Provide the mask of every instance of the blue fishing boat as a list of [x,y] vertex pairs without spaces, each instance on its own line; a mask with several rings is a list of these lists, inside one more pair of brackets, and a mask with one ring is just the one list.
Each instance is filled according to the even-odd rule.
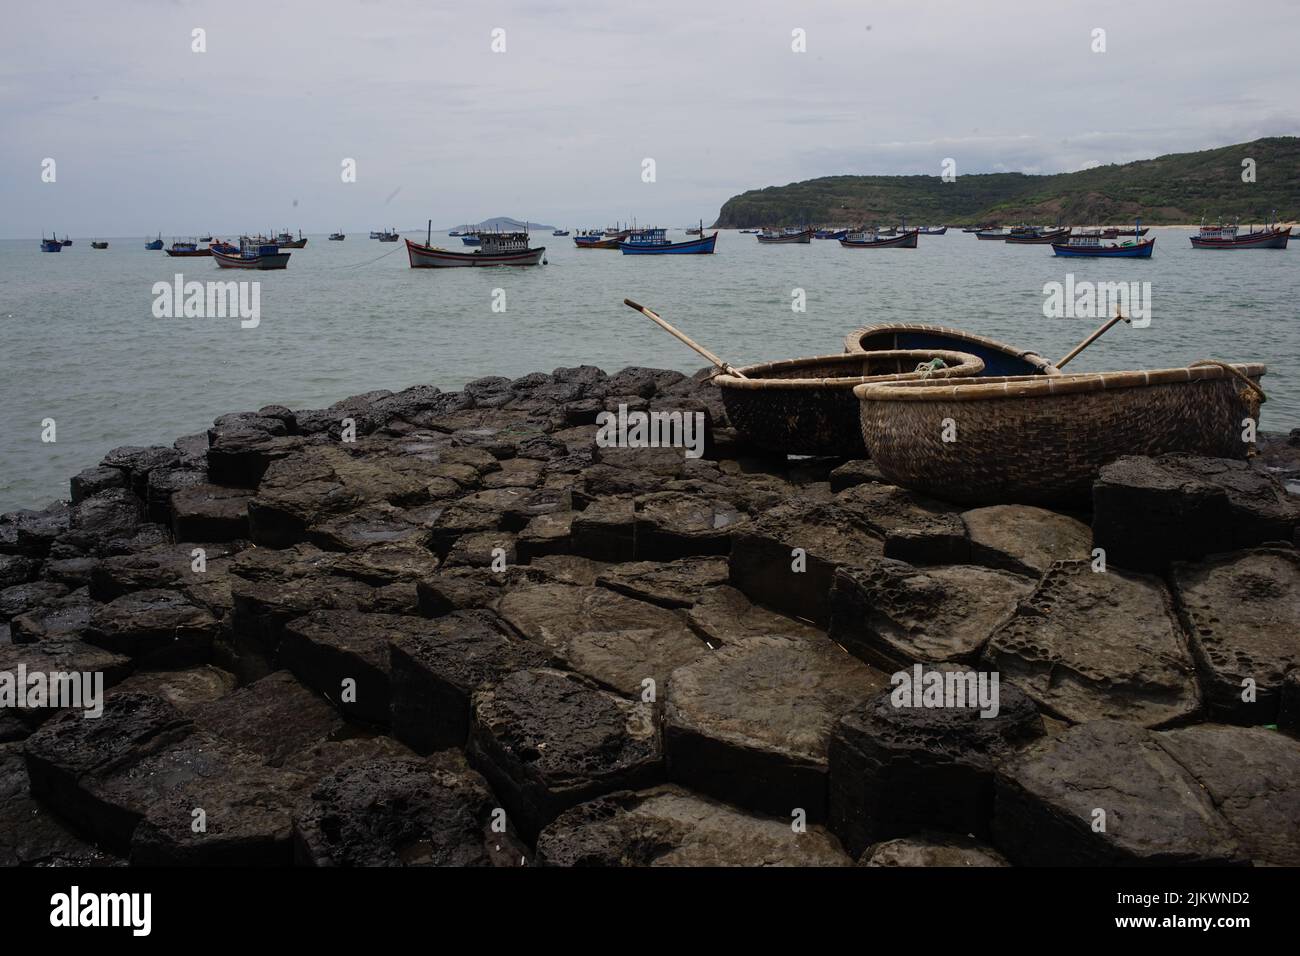
[[701,236],[680,242],[673,242],[667,239],[665,229],[661,228],[637,229],[618,245],[624,255],[667,254],[713,254],[718,234],[716,230],[711,236]]
[[53,237],[46,239],[42,236],[40,247],[43,252],[61,252],[63,246],[61,242],[57,237]]
[[[1089,229],[1072,235],[1064,242],[1052,242],[1052,250],[1055,255],[1065,257],[1112,258],[1151,258],[1155,241],[1154,237],[1148,240],[1132,239],[1119,243],[1103,244],[1102,239],[1108,235],[1100,229]],[[1141,235],[1140,222],[1135,229],[1135,235]]]
[[849,229],[836,230],[830,229],[821,229],[814,232],[813,238],[821,240],[836,240],[843,239],[848,235]]
[[163,249],[163,241],[160,234],[155,240],[147,241],[145,247],[148,250],[157,251]]
[[462,235],[461,238],[462,243],[467,246],[480,246],[482,242],[480,236],[476,234],[469,234],[467,235]]
[[558,237],[568,237],[570,234],[570,230],[565,230],[557,229],[553,231],[553,236]]

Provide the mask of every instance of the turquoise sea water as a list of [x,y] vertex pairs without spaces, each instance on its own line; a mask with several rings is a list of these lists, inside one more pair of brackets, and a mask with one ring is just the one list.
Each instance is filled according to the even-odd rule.
[[[1275,431],[1300,426],[1300,241],[1285,251],[1204,252],[1191,249],[1188,229],[1161,228],[1152,260],[1094,261],[1056,258],[1046,246],[1004,246],[951,230],[943,237],[921,237],[918,250],[848,250],[829,240],[805,246],[760,246],[752,236],[724,230],[714,256],[630,257],[611,250],[577,250],[570,239],[534,233],[534,243],[546,245],[548,264],[539,268],[410,270],[403,244],[380,244],[358,231],[340,243],[315,234],[283,272],[228,272],[209,259],[175,259],[143,249],[145,237],[111,238],[109,250],[92,250],[86,237],[57,254],[40,253],[37,240],[0,241],[0,510],[40,506],[68,494],[68,478],[117,445],[164,443],[207,427],[215,416],[273,403],[316,408],[358,392],[428,383],[452,390],[481,375],[515,376],[565,365],[596,364],[611,372],[631,364],[695,370],[705,363],[695,354],[622,304],[624,296],[643,302],[733,364],[841,351],[844,334],[858,325],[899,321],[940,323],[978,332],[1058,359],[1100,323],[1095,319],[1048,319],[1043,312],[1045,282],[1150,281],[1151,323],[1147,328],[1115,327],[1070,366],[1070,370],[1162,368],[1205,358],[1268,363],[1262,426]],[[155,318],[153,285],[180,273],[188,280],[260,280],[260,325],[244,330],[237,319]],[[43,419],[55,419],[57,442],[41,441]],[[805,290],[807,312],[791,311],[794,289]],[[458,239],[434,236],[449,248],[461,249]]]

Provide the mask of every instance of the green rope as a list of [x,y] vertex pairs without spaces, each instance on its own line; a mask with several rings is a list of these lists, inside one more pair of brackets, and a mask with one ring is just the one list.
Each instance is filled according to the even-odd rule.
[[927,378],[934,372],[947,367],[943,359],[936,357],[929,361],[918,364],[915,369],[916,372],[920,373],[922,378]]

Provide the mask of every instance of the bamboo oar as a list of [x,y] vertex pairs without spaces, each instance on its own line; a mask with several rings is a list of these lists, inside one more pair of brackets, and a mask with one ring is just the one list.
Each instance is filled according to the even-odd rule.
[[1063,367],[1112,327],[1121,321],[1131,324],[1131,320],[1125,316],[1117,309],[1117,315],[1108,321],[1079,344],[1064,357],[1054,365],[1058,369]]
[[698,353],[723,372],[743,379],[747,377],[737,369],[722,360],[710,351],[694,341],[651,310],[625,297],[624,304],[641,313],[686,345]]

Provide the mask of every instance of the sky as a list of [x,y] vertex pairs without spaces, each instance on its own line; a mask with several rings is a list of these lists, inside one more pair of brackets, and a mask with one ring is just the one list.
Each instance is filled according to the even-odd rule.
[[[75,236],[230,234],[284,227],[312,232],[448,226],[500,215],[577,228],[630,219],[674,225],[713,220],[725,199],[745,190],[834,174],[939,174],[945,157],[955,160],[957,174],[997,171],[1059,172],[1300,132],[1300,1],[1266,0],[1238,4],[1199,0],[709,0],[630,3],[563,0],[278,0],[272,1],[63,0],[45,4],[0,0],[0,238],[29,238],[52,229]],[[343,161],[355,161],[355,182],[343,182]],[[204,30],[205,52],[193,50],[195,29]],[[1105,30],[1105,52],[1094,52],[1097,29]],[[654,181],[644,181],[645,159],[654,160]],[[42,181],[51,158],[55,181]]]

